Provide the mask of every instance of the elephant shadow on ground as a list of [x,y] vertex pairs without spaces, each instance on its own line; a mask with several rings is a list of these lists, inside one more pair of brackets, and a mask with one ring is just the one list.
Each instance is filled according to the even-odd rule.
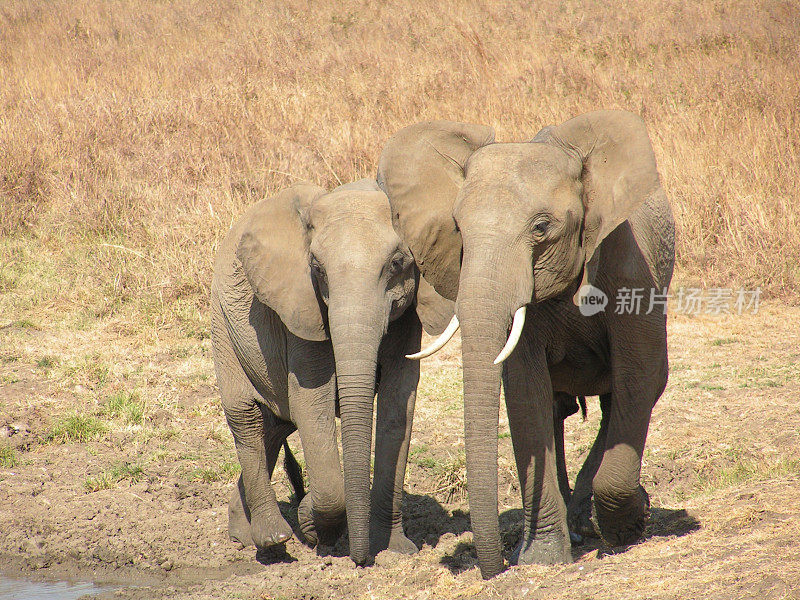
[[[458,536],[470,529],[469,514],[459,509],[450,512],[435,499],[429,496],[404,493],[402,507],[404,518],[404,529],[408,538],[420,549],[425,545],[434,547],[438,545],[442,537],[448,534]],[[283,544],[270,549],[258,551],[256,557],[258,562],[265,565],[277,563],[296,562],[297,559],[290,555]],[[296,499],[292,497],[291,501],[282,501],[278,503],[283,517],[292,528],[297,538],[303,540],[298,524]],[[346,530],[333,546],[320,545],[315,549],[320,556],[349,556],[349,541]]]
[[[403,502],[404,523],[406,535],[421,549],[424,545],[435,547],[445,538],[458,536],[470,530],[470,512],[459,509],[449,511],[431,496],[404,493]],[[701,526],[699,520],[684,509],[675,509],[651,507],[649,519],[642,542],[659,537],[680,537],[699,530]],[[509,509],[498,515],[504,554],[507,558],[519,542],[522,532],[522,509]],[[455,575],[477,566],[477,556],[474,544],[470,542],[458,542],[455,547],[441,558],[440,562]],[[577,560],[593,552],[599,557],[626,552],[631,546],[609,548],[596,538],[586,538],[581,544],[573,544],[572,551],[573,560]],[[284,545],[256,552],[256,560],[263,565],[297,562],[296,558],[289,554]],[[317,546],[317,553],[322,556],[349,556],[349,542],[346,531],[333,546]],[[297,536],[301,540],[297,517],[297,503],[293,497],[291,502],[279,502],[282,514]]]
[[[680,537],[699,530],[701,526],[699,520],[684,509],[674,509],[651,507],[649,520],[641,544],[652,538],[665,537]],[[519,543],[522,532],[522,509],[511,509],[499,514],[501,536],[505,558],[507,558]],[[473,543],[459,542],[454,549],[439,561],[454,574],[461,573],[477,565],[477,554]],[[625,553],[632,545],[612,548],[605,546],[599,538],[585,538],[581,544],[572,544],[572,560],[577,560],[595,551],[599,559],[607,555]],[[466,531],[469,525],[469,513],[461,513],[467,524]]]
[[404,530],[407,536],[420,548],[425,544],[429,546],[436,547],[444,536],[448,534],[458,536],[470,529],[469,514],[459,509],[453,510],[452,513],[445,508],[435,499],[429,496],[405,493],[403,500]]

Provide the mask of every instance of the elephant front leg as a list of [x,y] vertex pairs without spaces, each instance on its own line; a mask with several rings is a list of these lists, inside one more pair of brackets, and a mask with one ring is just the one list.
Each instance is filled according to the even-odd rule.
[[329,342],[312,342],[289,335],[289,410],[300,436],[309,478],[309,491],[299,504],[298,511],[299,528],[306,542],[313,546],[318,544],[333,545],[342,532],[346,518],[343,479],[336,436],[335,411],[335,386],[333,354]]
[[246,504],[243,477],[240,475],[232,490],[228,508],[228,531],[230,539],[244,548],[254,545],[250,531],[251,516]]
[[571,546],[566,520],[566,508],[559,485],[554,436],[554,409],[552,388],[543,350],[520,343],[515,351],[504,364],[503,379],[508,417],[523,502],[523,526],[522,539],[510,558],[511,564],[554,564],[572,561]]
[[553,427],[556,456],[556,462],[559,486],[560,491],[565,503],[569,504],[572,491],[569,485],[569,480],[567,470],[564,445],[564,422],[568,416],[577,412],[577,404],[574,396],[565,393],[557,392],[554,395]]
[[379,353],[381,376],[377,398],[377,414],[374,471],[374,479],[371,494],[370,554],[374,556],[386,549],[406,554],[416,553],[419,549],[404,533],[401,508],[403,489],[420,368],[418,361],[405,359],[405,355],[419,351],[421,338],[421,325],[415,311],[411,310],[391,325]]
[[[240,475],[233,488],[229,503],[228,513],[229,517],[229,537],[243,547],[255,545],[251,533],[251,514],[247,505],[243,475]],[[273,473],[281,445],[285,443],[285,438],[295,430],[294,425],[276,418],[263,406],[259,405],[263,418],[265,457],[266,456],[268,481],[270,481]],[[270,526],[274,529],[281,527],[281,523],[277,522]]]
[[[228,401],[224,404],[226,418],[233,434],[238,457],[243,471],[232,493],[229,505],[229,536],[243,546],[253,544],[258,548],[262,549],[286,542],[292,536],[292,530],[281,514],[270,480],[271,471],[269,453],[265,443],[271,432],[266,437],[262,411],[254,399],[243,399],[237,402]],[[274,456],[271,464],[274,468]]]
[[641,463],[652,410],[666,384],[667,374],[666,334],[662,324],[655,327],[634,327],[633,322],[612,329],[612,399],[609,411],[608,432],[602,460],[592,483],[593,499],[593,518],[603,541],[610,546],[624,546],[638,541],[643,534],[649,510],[649,498],[640,484]]
[[592,489],[593,481],[599,467],[605,451],[611,403],[611,394],[600,395],[601,421],[597,436],[589,453],[576,478],[575,487],[568,505],[568,523],[571,532],[586,537],[597,537],[597,533],[592,522]]

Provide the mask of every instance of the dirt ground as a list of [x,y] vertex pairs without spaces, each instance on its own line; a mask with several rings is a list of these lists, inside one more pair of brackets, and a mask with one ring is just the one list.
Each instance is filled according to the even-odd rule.
[[[0,571],[13,576],[93,580],[122,586],[104,596],[122,598],[403,599],[452,598],[800,598],[800,308],[768,303],[755,315],[675,315],[670,318],[671,383],[654,411],[643,468],[643,481],[651,496],[652,511],[645,541],[613,555],[591,542],[575,547],[573,565],[512,568],[490,582],[482,582],[476,568],[465,496],[458,343],[449,346],[442,357],[425,360],[404,505],[407,532],[422,550],[411,558],[383,552],[371,568],[355,568],[339,546],[323,557],[292,539],[283,555],[257,556],[253,550],[238,550],[227,538],[226,502],[239,468],[216,392],[207,328],[200,315],[189,315],[173,327],[152,320],[144,329],[120,314],[87,320],[0,323]],[[520,502],[505,416],[501,414],[500,453],[501,524],[507,548],[514,546],[520,530]],[[588,452],[599,422],[598,402],[592,397],[587,421],[572,416],[567,422],[567,457],[572,478]],[[279,468],[274,485],[289,519],[295,515],[286,478]]]

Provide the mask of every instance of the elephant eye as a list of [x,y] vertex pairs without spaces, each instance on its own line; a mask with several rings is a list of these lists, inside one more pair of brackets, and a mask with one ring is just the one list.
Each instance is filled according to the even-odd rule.
[[538,235],[542,235],[546,234],[548,230],[550,225],[549,221],[541,220],[533,225],[533,231]]
[[402,272],[406,265],[406,258],[403,254],[398,254],[393,257],[390,267],[390,271],[392,275],[396,275]]
[[317,259],[312,257],[310,264],[312,271],[319,275],[324,275],[324,270],[322,266],[318,261]]

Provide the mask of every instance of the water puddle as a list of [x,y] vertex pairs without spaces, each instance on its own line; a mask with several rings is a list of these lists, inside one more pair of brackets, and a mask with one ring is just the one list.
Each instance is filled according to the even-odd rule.
[[53,582],[35,582],[22,579],[14,579],[0,576],[0,600],[75,600],[89,594],[98,594],[113,588],[102,586],[98,586],[90,582],[69,582],[65,581]]

